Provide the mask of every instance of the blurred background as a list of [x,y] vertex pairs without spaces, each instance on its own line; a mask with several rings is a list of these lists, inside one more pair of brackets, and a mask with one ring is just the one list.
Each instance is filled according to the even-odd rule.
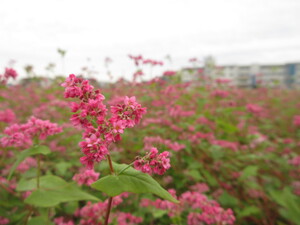
[[[115,81],[120,78],[131,79],[132,75],[136,70],[134,64],[129,60],[128,54],[139,55],[164,62],[164,66],[144,68],[145,78],[149,78],[166,70],[178,70],[190,66],[189,58],[197,58],[198,66],[202,66],[204,57],[213,56],[217,64],[224,65],[281,64],[300,61],[300,0],[294,0],[212,0],[208,1],[192,0],[154,0],[150,1],[132,0],[117,0],[105,1],[89,0],[85,1],[63,0],[40,1],[36,0],[12,0],[0,2],[0,64],[1,68],[12,66],[19,72],[21,78],[26,76],[25,67],[31,66],[35,74],[51,76],[58,74],[67,75],[71,73],[77,74],[89,70],[89,75],[101,81]],[[111,76],[107,76],[108,71]]]

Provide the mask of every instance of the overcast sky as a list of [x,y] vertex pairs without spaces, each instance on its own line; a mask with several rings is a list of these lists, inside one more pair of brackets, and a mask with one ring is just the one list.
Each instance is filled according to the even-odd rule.
[[33,64],[37,73],[45,73],[45,67],[50,61],[57,65],[56,72],[62,73],[60,57],[57,52],[57,48],[67,49],[65,61],[65,74],[74,73],[79,73],[83,66],[89,66],[100,72],[97,78],[107,80],[105,73],[104,58],[108,56],[114,60],[110,67],[115,79],[122,76],[130,78],[134,70],[133,64],[126,55],[131,54],[141,54],[146,58],[165,60],[165,55],[171,55],[172,63],[168,63],[162,68],[154,68],[153,73],[157,73],[161,70],[176,69],[189,65],[188,59],[194,57],[201,59],[207,55],[213,55],[219,64],[286,63],[284,62],[300,61],[300,0],[164,0],[87,0],[83,1],[71,0],[1,0],[0,5],[0,72],[4,69],[10,59],[17,60],[15,67],[22,75],[24,65]]

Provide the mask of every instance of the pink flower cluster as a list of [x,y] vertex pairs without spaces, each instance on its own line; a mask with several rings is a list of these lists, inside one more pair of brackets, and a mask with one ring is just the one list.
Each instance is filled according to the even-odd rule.
[[165,151],[159,154],[157,148],[152,147],[150,151],[143,157],[139,157],[134,161],[134,165],[135,169],[139,170],[145,173],[151,174],[155,173],[156,174],[162,175],[163,174],[171,167],[170,164],[169,152]]
[[211,95],[215,97],[225,98],[229,96],[229,92],[228,91],[220,90],[216,90],[212,92]]
[[246,107],[247,110],[251,113],[255,115],[259,115],[263,112],[263,108],[261,106],[254,104],[247,104]]
[[9,223],[9,219],[8,219],[4,217],[0,216],[0,225],[5,225]]
[[150,59],[145,59],[144,61],[143,59],[143,64],[149,64],[153,66],[160,65],[158,66],[163,66],[163,62],[162,61],[158,61]]
[[215,80],[217,82],[215,83],[222,84],[227,84],[231,82],[231,80],[229,79],[223,79],[225,78],[221,79],[223,78],[219,78]]
[[72,179],[78,183],[79,185],[83,185],[84,184],[88,186],[89,186],[99,178],[100,174],[101,173],[97,173],[93,170],[89,170],[83,169],[85,170],[81,170],[80,173],[74,175]]
[[30,169],[31,168],[35,168],[37,164],[36,159],[32,157],[27,157],[25,160],[18,165],[17,170],[22,173],[23,173]]
[[65,218],[61,216],[62,217],[58,217],[54,219],[54,223],[57,225],[74,225],[74,222],[72,220],[68,219]]
[[149,149],[155,144],[161,144],[166,146],[176,152],[177,152],[185,148],[186,146],[184,144],[180,144],[177,142],[172,142],[172,141],[168,139],[164,139],[158,136],[154,136],[156,137],[145,137],[144,140],[145,147],[144,148],[148,150]]
[[[103,202],[100,202],[93,204],[89,201],[85,206],[81,208],[76,210],[75,215],[75,216],[80,218],[80,220],[79,224],[82,225],[86,225],[97,224],[101,225],[105,216],[108,203],[108,199]],[[142,218],[135,217],[135,216],[119,212],[113,212],[109,220],[109,223],[113,223],[111,222],[116,218],[119,222],[119,218],[120,216],[123,220],[123,225],[129,224],[138,223],[142,222]],[[112,207],[116,207],[122,203],[123,203],[123,198],[127,198],[128,197],[128,193],[122,193],[121,195],[115,196],[112,202]]]
[[177,72],[175,71],[165,71],[163,74],[163,76],[172,76],[176,75]]
[[294,194],[300,196],[300,181],[294,181],[293,183],[292,181],[292,186]]
[[166,107],[168,108],[168,112],[171,117],[176,117],[174,118],[183,117],[189,117],[195,115],[196,112],[193,110],[188,111],[184,111],[180,105],[177,105],[173,106]]
[[[164,200],[158,199],[154,201],[148,199],[144,199],[140,202],[142,207],[147,207],[152,206],[159,209],[167,210],[170,217],[176,217],[182,215],[180,214],[186,211],[189,212],[187,219],[187,224],[189,225],[210,224],[220,224],[229,225],[234,224],[235,218],[232,210],[230,209],[224,210],[216,201],[208,199],[207,196],[197,191],[191,192],[192,191],[187,191],[178,198],[181,203],[177,204]],[[175,190],[172,189],[168,191],[176,198]]]
[[101,223],[105,215],[106,210],[108,202],[107,199],[105,202],[101,202],[93,204],[90,202],[89,202],[83,207],[75,212],[75,216],[78,217],[80,217],[80,221],[79,224],[82,225],[99,224],[103,224]]
[[0,122],[11,123],[15,121],[16,121],[16,117],[14,112],[10,109],[5,109],[7,110],[0,111]]
[[235,152],[237,152],[239,147],[239,144],[236,142],[232,142],[224,140],[215,140],[211,141],[211,144],[216,145],[217,145],[223,148],[227,148],[233,150]]
[[207,133],[197,132],[194,134],[190,134],[186,137],[184,134],[179,137],[182,139],[188,138],[191,142],[200,144],[199,143],[203,140],[205,140],[208,142],[212,145],[216,145],[221,147],[223,148],[230,149],[235,152],[237,152],[241,146],[240,145],[238,142],[234,142],[225,140],[219,140],[215,137],[214,133],[211,132]]
[[137,78],[143,76],[144,74],[142,70],[140,70],[136,71],[133,75],[133,79],[135,82]]
[[129,213],[128,213],[121,212],[116,214],[118,225],[132,225],[137,224],[142,222],[144,220],[140,217],[137,217]]
[[14,69],[10,68],[5,68],[5,72],[2,76],[0,73],[0,83],[5,84],[6,84],[9,78],[11,78],[16,79],[16,78],[18,75],[16,71]]
[[138,66],[139,66],[140,62],[144,61],[143,60],[143,57],[140,55],[136,56],[128,55],[130,59],[134,60],[135,65]]
[[142,55],[135,56],[131,55],[128,55],[130,59],[132,59],[137,67],[138,65],[139,67],[140,63],[147,64],[151,64],[153,66],[158,65],[162,66],[163,64],[163,62],[162,61],[158,61],[150,59],[144,59]]
[[295,117],[294,115],[293,124],[298,127],[300,126],[300,115],[296,115]]
[[202,125],[206,125],[212,129],[215,129],[215,123],[207,119],[206,117],[202,116],[200,117],[195,121]]
[[203,193],[208,191],[210,190],[207,184],[205,183],[198,183],[196,184],[191,186],[190,188],[191,190],[199,193]]
[[94,90],[93,86],[89,84],[89,81],[78,78],[73,74],[71,74],[62,85],[65,89],[64,98],[77,98],[81,101],[79,103],[73,102],[72,105],[72,111],[74,113],[70,121],[76,126],[80,125],[85,131],[83,135],[84,140],[79,144],[85,156],[81,157],[80,162],[89,169],[93,168],[95,162],[100,162],[109,154],[108,147],[111,143],[121,140],[121,135],[124,131],[124,129],[133,127],[140,122],[141,118],[146,112],[146,108],[142,108],[140,104],[137,103],[135,97],[124,97],[123,103],[112,106],[110,112],[112,116],[108,119],[106,118],[108,109],[107,111],[106,105],[103,104],[104,97],[100,92],[100,90]]
[[296,167],[300,166],[300,155],[298,156],[297,156],[288,161],[290,165],[296,166]]
[[36,118],[32,116],[25,124],[14,124],[6,128],[4,131],[5,136],[0,139],[0,142],[3,147],[11,147],[9,146],[18,147],[27,147],[31,146],[34,138],[37,138],[41,140],[45,140],[47,137],[61,132],[62,128],[58,126],[58,125],[47,120],[41,120]]

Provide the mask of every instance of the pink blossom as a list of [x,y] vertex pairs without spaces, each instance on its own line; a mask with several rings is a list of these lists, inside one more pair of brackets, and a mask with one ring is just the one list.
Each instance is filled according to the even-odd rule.
[[79,143],[84,156],[80,158],[81,163],[85,165],[88,169],[92,169],[95,162],[101,162],[109,153],[108,148],[111,143],[121,140],[121,135],[126,128],[132,127],[139,123],[142,117],[146,112],[146,108],[142,108],[134,96],[130,97],[124,97],[123,102],[110,106],[111,118],[107,119],[107,109],[105,104],[103,103],[104,97],[100,92],[100,90],[94,90],[94,87],[90,85],[88,81],[76,77],[75,75],[71,74],[62,85],[65,89],[65,98],[78,98],[80,102],[73,102],[71,105],[72,111],[76,113],[71,116],[71,121],[74,126],[81,126],[84,130],[83,137],[85,140]]
[[140,217],[137,217],[129,213],[119,212],[121,213],[117,213],[117,217],[118,225],[132,225],[137,224],[142,222],[144,220]]
[[47,120],[41,120],[36,118],[32,116],[25,124],[14,124],[6,128],[5,128],[4,132],[5,136],[0,139],[0,143],[1,143],[3,147],[7,147],[11,146],[18,147],[30,147],[32,144],[33,140],[35,137],[41,140],[45,140],[47,137],[61,132],[62,128],[58,126],[58,125]]
[[163,74],[163,76],[173,76],[178,72],[174,71],[165,71]]
[[5,225],[9,223],[10,222],[9,219],[8,219],[4,217],[0,216],[0,225]]
[[16,79],[16,78],[18,75],[16,71],[14,69],[10,68],[5,68],[4,78],[5,77],[7,79],[11,77],[11,78]]
[[161,175],[165,173],[171,166],[170,165],[169,152],[165,151],[159,154],[157,148],[152,147],[150,151],[146,153],[146,154],[143,158],[139,157],[135,160],[134,165],[135,169],[139,170],[145,173],[151,174],[153,173]]
[[68,219],[65,218],[61,216],[62,217],[58,217],[54,219],[54,223],[57,225],[74,225],[74,222],[72,220]]
[[99,179],[100,173],[96,173],[93,169],[89,170],[81,170],[81,172],[77,174],[74,175],[72,179],[78,183],[79,185],[83,185],[84,184],[88,186],[89,186],[97,180]]
[[191,190],[197,192],[202,193],[206,192],[210,190],[207,184],[205,183],[198,183],[190,187]]
[[300,196],[300,181],[295,181],[292,183],[293,191],[296,195]]
[[300,115],[295,115],[293,119],[293,125],[298,126],[296,127],[300,126]]
[[300,155],[298,156],[297,156],[288,161],[290,165],[296,166],[300,166]]
[[229,92],[228,91],[220,90],[216,90],[212,92],[211,95],[212,96],[216,97],[225,98],[229,96]]
[[23,173],[30,169],[31,168],[35,168],[37,164],[36,159],[31,157],[27,157],[25,160],[18,165],[17,169],[19,172]]
[[0,122],[11,123],[15,121],[16,121],[16,117],[14,112],[10,109],[5,109],[7,110],[0,111]]
[[261,106],[254,104],[247,104],[246,107],[249,112],[255,115],[258,115],[262,113],[263,109]]

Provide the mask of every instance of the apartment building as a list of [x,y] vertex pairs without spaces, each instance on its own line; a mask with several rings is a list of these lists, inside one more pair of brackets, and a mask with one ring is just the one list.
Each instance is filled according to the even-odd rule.
[[259,86],[278,87],[284,87],[293,88],[300,87],[300,62],[296,63],[276,64],[258,65],[260,64],[247,65],[233,65],[217,66],[211,65],[202,67],[194,68],[185,68],[182,70],[181,77],[182,81],[184,82],[196,80],[202,78],[200,77],[210,78],[210,80],[214,80],[219,78],[231,80],[231,84],[241,87],[255,87]]

